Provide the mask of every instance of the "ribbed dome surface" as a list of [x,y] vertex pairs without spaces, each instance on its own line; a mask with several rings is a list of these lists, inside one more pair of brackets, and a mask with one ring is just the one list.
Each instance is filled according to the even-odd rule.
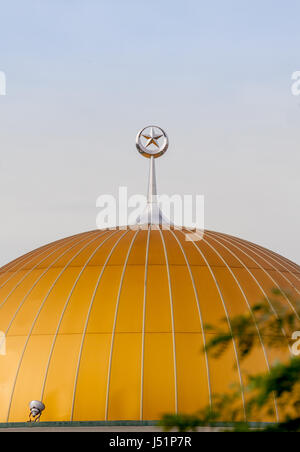
[[[18,259],[0,269],[0,330],[6,333],[6,355],[0,356],[0,422],[26,421],[28,416],[28,401],[42,399],[46,407],[42,421],[143,420],[156,420],[165,412],[179,412],[192,413],[209,404],[211,395],[224,392],[231,383],[243,384],[246,373],[265,372],[277,356],[262,344],[245,362],[238,362],[234,341],[223,357],[216,361],[202,352],[203,346],[210,336],[203,331],[203,325],[216,324],[225,316],[228,320],[228,327],[233,316],[249,311],[253,305],[268,297],[272,288],[286,289],[297,298],[300,293],[300,267],[279,255],[253,244],[227,235],[206,231],[202,240],[193,242],[184,230],[161,230],[154,227],[144,230],[108,230],[88,232],[49,244]],[[283,294],[283,301],[293,309],[292,302]]]

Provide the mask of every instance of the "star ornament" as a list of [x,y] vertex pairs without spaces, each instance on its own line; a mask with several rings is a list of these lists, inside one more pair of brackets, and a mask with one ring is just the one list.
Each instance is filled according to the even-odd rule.
[[160,147],[158,143],[158,140],[163,137],[163,134],[161,133],[157,134],[152,126],[148,135],[144,134],[142,136],[147,140],[146,148],[147,148],[153,144],[155,146],[159,149]]
[[165,131],[159,127],[154,125],[150,125],[145,127],[139,131],[136,137],[136,147],[139,153],[143,156],[147,158],[156,158],[160,157],[167,151],[169,144],[168,137]]

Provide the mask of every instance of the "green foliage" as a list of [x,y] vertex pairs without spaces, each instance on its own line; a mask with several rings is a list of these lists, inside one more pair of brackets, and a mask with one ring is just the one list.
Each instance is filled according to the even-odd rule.
[[198,415],[193,416],[185,415],[175,415],[165,414],[159,424],[157,424],[163,427],[165,431],[169,431],[175,428],[177,430],[180,432],[195,431],[198,427],[207,425],[209,421],[205,416],[202,418]]
[[[260,337],[264,336],[264,345],[273,348],[281,349],[289,346],[292,334],[296,330],[300,330],[300,302],[294,300],[286,293],[277,289],[273,289],[272,296],[260,303],[253,306],[250,313],[234,317],[231,321],[231,329],[229,328],[227,318],[221,319],[221,327],[206,325],[205,331],[214,333],[213,338],[206,344],[206,350],[210,352],[213,357],[217,358],[221,356],[231,343],[234,337],[239,353],[239,358],[242,360],[250,354],[254,347],[259,345],[260,341]],[[289,305],[283,299],[284,294],[290,301]]]

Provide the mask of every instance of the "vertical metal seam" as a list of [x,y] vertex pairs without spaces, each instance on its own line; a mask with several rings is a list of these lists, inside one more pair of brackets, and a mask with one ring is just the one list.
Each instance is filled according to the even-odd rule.
[[[23,263],[20,268],[14,271],[12,275],[3,283],[1,283],[0,289],[6,285],[15,275],[21,272],[23,268],[29,264],[32,261],[55,248],[53,252],[47,254],[46,258],[39,262],[34,268],[39,265],[56,251],[62,248],[65,244],[72,243],[78,236],[70,236],[70,237],[51,243],[42,248],[31,252],[30,256],[26,255],[24,257],[24,261],[23,258],[21,262],[19,259],[18,262],[2,274],[0,276],[1,277],[8,273],[11,273],[12,269],[18,265],[18,264]],[[86,236],[90,236],[97,231],[91,231],[90,233],[86,233]],[[29,258],[29,259],[24,262],[25,258]],[[25,275],[26,278],[29,275]]]
[[[273,252],[273,251],[256,244],[254,244],[251,242],[247,240],[241,239],[232,235],[223,233],[218,233],[219,235],[228,237],[229,239],[233,239],[234,241],[238,241],[242,243],[246,243],[250,245],[256,246],[258,250],[262,251],[263,250],[268,253],[273,255],[273,256],[277,258],[285,261],[285,263],[293,268],[299,273],[300,269],[299,265],[282,256],[281,256],[277,253]],[[213,232],[215,231],[211,231],[209,232]]]
[[[261,253],[280,265],[285,268],[286,271],[294,275],[295,277],[295,273],[300,275],[300,269],[298,265],[294,263],[295,267],[285,258],[271,251],[261,247],[254,243],[237,238],[235,239],[241,243],[245,243],[248,247],[254,248],[257,252]],[[293,270],[288,270],[287,266],[291,268]]]
[[[8,263],[1,268],[0,269],[0,277],[12,271],[12,269],[23,263],[23,265],[25,260],[27,264],[37,257],[41,255],[55,247],[61,244],[67,240],[75,239],[77,237],[87,233],[82,233],[84,234],[79,234],[70,236],[66,238],[63,238],[47,244],[36,249],[26,253],[18,258],[14,259],[13,261]],[[13,273],[18,273],[22,269],[24,264],[20,269]],[[1,274],[2,268],[6,270]],[[96,231],[90,231],[91,233]],[[0,288],[4,286],[2,285]]]
[[245,422],[247,418],[246,415],[246,407],[245,402],[244,387],[241,370],[239,360],[236,344],[235,340],[233,336],[233,333],[229,316],[224,298],[218,282],[215,275],[213,270],[201,249],[192,241],[193,244],[200,254],[204,260],[208,268],[213,279],[220,297],[225,313],[227,320],[230,333],[232,337],[232,341],[235,355],[236,359],[239,378],[240,382],[241,390],[241,395],[243,404],[244,416]]
[[[202,330],[202,335],[203,341],[204,351],[206,366],[208,386],[209,399],[210,407],[212,407],[212,393],[211,386],[210,371],[208,358],[208,354],[206,348],[206,338],[204,328],[203,318],[198,295],[193,274],[190,265],[188,261],[187,256],[181,243],[174,232],[170,229],[171,234],[172,233],[181,249],[190,275],[193,287],[196,302],[198,310],[201,330]],[[184,236],[184,234],[180,229],[180,231]]]
[[34,282],[30,289],[28,290],[26,294],[23,298],[18,307],[14,313],[9,323],[5,334],[7,335],[10,328],[17,315],[23,306],[26,301],[28,297],[41,280],[49,271],[55,264],[57,262],[68,252],[76,246],[81,241],[77,241],[74,245],[58,256],[45,270]]
[[60,327],[62,323],[63,319],[65,313],[70,300],[79,281],[85,269],[92,258],[99,249],[105,243],[119,231],[116,231],[111,234],[105,240],[101,242],[100,246],[95,250],[93,254],[87,261],[81,270],[79,274],[76,279],[76,280],[67,298],[66,302],[64,306],[57,326],[50,351],[44,378],[41,394],[41,396],[40,400],[42,401],[43,399],[46,386],[47,379],[51,361],[59,331]]
[[[8,410],[7,419],[8,423],[9,418],[16,385],[18,377],[25,354],[31,335],[36,323],[39,316],[50,294],[57,282],[60,278],[64,272],[70,265],[70,264],[83,250],[100,237],[105,234],[101,234],[101,235],[94,238],[85,245],[71,258],[52,284],[41,304],[36,316],[35,317],[26,339],[19,361],[15,377],[10,399]],[[64,255],[72,250],[76,246],[86,239],[86,236],[82,240],[78,241],[71,247],[66,250],[63,254],[59,256],[57,260],[61,259]],[[52,265],[56,262],[55,261]]]
[[23,254],[25,255],[22,255],[5,264],[0,268],[0,272],[3,271],[3,274],[8,273],[11,269],[16,267],[19,264],[23,262],[27,259],[30,259],[33,255],[39,251],[48,249],[50,245],[54,245],[51,243],[49,243],[44,246],[36,249],[33,249],[29,252]]
[[117,319],[119,308],[120,299],[123,286],[123,283],[128,262],[135,240],[140,230],[137,230],[132,240],[126,256],[120,281],[119,289],[116,304],[114,320],[112,333],[111,344],[111,348],[110,353],[108,370],[107,387],[106,399],[105,418],[107,421],[108,417],[109,399],[109,395],[111,375],[112,362],[114,342],[115,338]]
[[176,415],[178,412],[178,396],[177,373],[177,369],[176,346],[175,326],[174,317],[174,310],[172,290],[170,272],[169,263],[166,246],[162,231],[160,227],[159,226],[159,230],[164,250],[168,279],[169,291],[170,305],[171,317],[172,327],[173,349],[174,371],[175,394],[175,409]]
[[[216,253],[223,262],[235,281],[240,290],[249,310],[259,337],[259,338],[263,352],[268,370],[270,373],[270,366],[267,354],[257,322],[250,304],[244,291],[240,283],[234,273],[221,254],[217,251],[213,245],[208,242],[203,237],[203,241],[209,245]],[[235,258],[241,262],[237,256],[235,256],[233,252],[220,242],[212,237],[210,238],[217,242],[231,253]],[[279,421],[278,407],[275,395],[274,396],[275,410],[277,422]]]
[[[94,302],[103,274],[107,267],[109,261],[114,251],[120,242],[128,232],[130,230],[126,230],[121,236],[115,243],[109,253],[105,261],[99,276],[96,283],[89,307],[82,336],[80,348],[78,358],[77,368],[75,378],[73,394],[72,407],[70,421],[72,421],[75,407],[75,400],[77,387],[78,379],[83,348],[87,332],[88,325],[92,309]],[[111,238],[115,233],[120,231],[117,231],[110,236]]]
[[[49,254],[40,261],[24,275],[21,279],[13,288],[1,303],[0,306],[0,310],[12,294],[22,283],[32,272],[48,258],[57,251],[64,247],[66,243],[65,241],[64,243]],[[68,245],[71,241],[72,244],[73,240],[71,239],[67,241]],[[78,242],[79,241],[75,242],[78,243]]]
[[[261,291],[263,295],[267,301],[272,311],[277,319],[278,319],[278,314],[275,309],[270,299],[261,285],[255,276],[251,271],[246,265],[246,264],[241,261],[241,262],[245,268],[251,276]],[[245,254],[239,247],[223,237],[222,238],[222,239],[236,248],[240,251]],[[217,234],[210,231],[205,233],[212,237]],[[282,330],[283,334],[286,338],[287,337],[286,333],[283,328]]]
[[[17,274],[27,265],[31,262],[37,257],[39,257],[47,252],[57,246],[58,245],[49,244],[48,246],[39,252],[37,251],[32,251],[29,256],[27,255],[22,258],[18,259],[18,262],[15,263],[8,268],[2,273],[0,273],[1,278],[9,273],[13,273],[12,274],[5,282],[1,282],[0,289],[3,287]],[[20,265],[21,263],[21,265],[18,269],[13,271],[13,269],[19,265]]]
[[277,259],[281,262],[284,262],[284,265],[286,265],[290,267],[295,273],[300,274],[300,266],[292,261],[270,250],[264,249],[266,248],[260,248],[258,245],[254,244],[250,244],[256,246],[258,250],[262,251],[263,250],[265,251],[266,255],[271,256]]
[[[270,299],[261,285],[257,279],[248,267],[243,263],[243,264],[248,272],[252,277],[255,282],[260,289],[265,298],[269,305],[271,309],[271,310],[277,319],[279,318],[278,314],[272,303]],[[222,239],[236,248],[240,251],[245,254],[239,247],[223,237],[222,238]],[[281,330],[284,337],[286,338],[288,337],[283,327],[282,326]],[[216,233],[214,233],[210,231],[208,234],[213,236]]]
[[[271,259],[278,264],[278,263],[275,258],[262,251],[257,249],[254,245],[246,245],[241,242],[243,241],[238,242],[245,246],[245,248],[254,253],[254,254],[262,259],[284,278],[297,292],[300,296],[300,291],[295,287],[294,283],[283,274],[281,270],[277,269],[272,263],[270,263],[269,259]],[[285,270],[285,271],[293,276],[300,282],[300,278],[299,278],[290,270],[282,263],[279,262],[279,266],[280,264]],[[268,257],[265,257],[267,258],[262,257],[258,252],[258,251],[262,254]],[[254,248],[253,250],[251,249]]]
[[[255,263],[270,279],[275,285],[281,293],[284,298],[285,298],[291,308],[294,312],[297,318],[300,320],[299,316],[295,308],[289,299],[286,295],[282,290],[279,285],[274,279],[268,271],[261,265],[254,258],[244,251],[239,247],[239,250],[243,252],[248,258],[252,259]],[[232,240],[230,240],[230,243],[232,243]],[[248,248],[244,246],[246,249]],[[255,252],[254,254],[255,254],[258,256]],[[239,244],[242,246],[244,245]]]
[[147,240],[146,249],[145,266],[144,283],[144,288],[143,311],[143,315],[142,334],[142,338],[141,361],[141,385],[140,408],[140,420],[143,420],[143,398],[144,392],[143,388],[144,382],[144,362],[145,340],[145,334],[146,312],[147,290],[148,271],[149,251],[150,238],[151,230],[151,225],[149,225],[148,228]]

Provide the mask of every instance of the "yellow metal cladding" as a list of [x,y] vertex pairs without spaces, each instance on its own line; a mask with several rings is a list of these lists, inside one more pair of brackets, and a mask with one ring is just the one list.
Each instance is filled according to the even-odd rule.
[[[251,311],[251,306],[269,296],[271,289],[275,287],[286,290],[296,298],[300,296],[300,267],[285,258],[254,244],[223,234],[206,231],[202,240],[196,241],[187,240],[188,231],[159,229],[152,227],[148,229],[91,231],[47,245],[16,260],[0,269],[0,330],[6,334],[6,355],[0,355],[0,422],[20,422],[28,420],[28,402],[35,399],[44,401],[46,407],[42,421],[157,420],[164,413],[193,413],[211,403],[214,395],[229,390],[230,385],[237,384],[243,389],[246,375],[268,370],[278,356],[264,345],[264,339],[257,328],[260,345],[247,360],[240,363],[234,340],[221,359],[216,360],[203,353],[203,347],[213,333],[204,332],[205,324],[218,325],[221,319],[226,318],[229,331],[233,316]],[[291,299],[283,292],[282,302],[294,310]],[[246,408],[247,396],[242,390],[241,406]],[[266,415],[266,420],[276,420],[276,407],[274,403],[274,416]]]

